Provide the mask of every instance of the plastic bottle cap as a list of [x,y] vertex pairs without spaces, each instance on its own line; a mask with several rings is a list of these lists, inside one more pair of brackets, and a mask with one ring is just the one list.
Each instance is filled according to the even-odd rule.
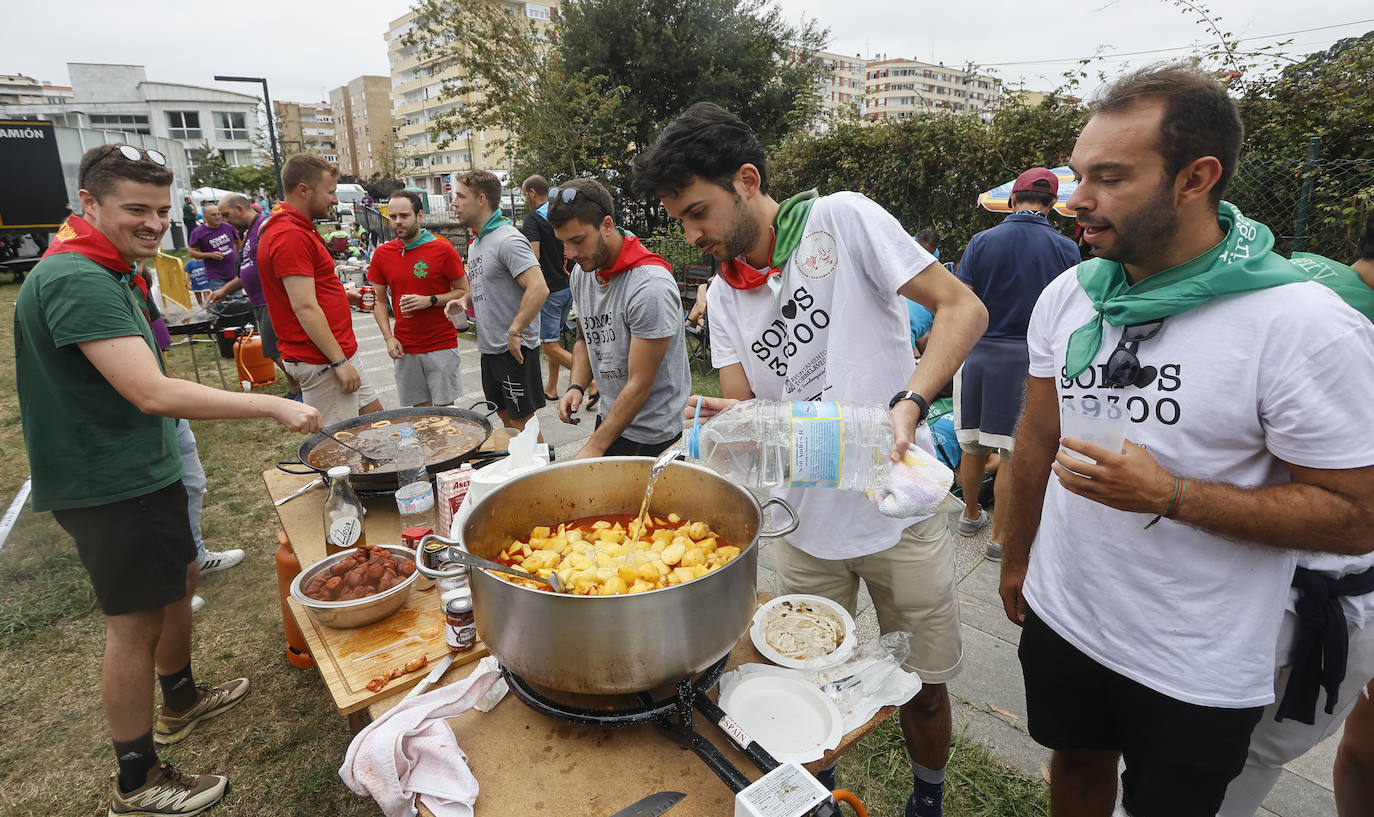
[[347,478],[351,473],[351,468],[345,464],[340,466],[335,466],[328,469],[327,476],[331,479],[336,479]]

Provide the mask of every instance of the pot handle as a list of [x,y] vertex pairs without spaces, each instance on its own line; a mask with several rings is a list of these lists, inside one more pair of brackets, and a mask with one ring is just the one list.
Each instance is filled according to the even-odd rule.
[[430,568],[424,564],[423,553],[425,545],[431,542],[438,542],[450,547],[459,547],[461,542],[431,533],[423,536],[416,546],[416,558],[415,562],[416,568],[421,574],[433,579],[441,579],[454,578],[466,574],[468,570],[466,565],[452,570],[444,571]]
[[[294,461],[279,461],[276,467],[283,472],[295,475],[321,474],[319,470],[307,465],[299,460]],[[298,466],[302,466],[307,470],[295,470],[287,466]]]
[[479,400],[468,407],[467,411],[474,411],[479,405],[485,408],[489,407],[484,416],[489,418],[498,411],[499,407],[495,402],[488,400]]
[[760,507],[761,511],[766,511],[771,507],[779,507],[785,510],[790,518],[789,522],[780,529],[772,530],[765,528],[760,530],[758,536],[769,538],[785,536],[795,531],[799,524],[799,519],[794,509],[785,501],[777,497],[773,497],[764,502]]

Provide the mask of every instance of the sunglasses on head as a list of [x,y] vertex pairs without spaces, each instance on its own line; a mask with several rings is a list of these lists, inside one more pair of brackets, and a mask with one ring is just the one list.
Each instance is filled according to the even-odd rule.
[[[549,189],[549,198],[570,205],[576,200],[581,192],[578,188],[570,187],[560,187],[556,186]],[[583,195],[584,200],[590,201],[609,216],[610,214],[602,204],[593,197]]]
[[145,157],[154,164],[165,167],[167,163],[165,155],[155,149],[143,149],[128,145],[111,145],[108,150],[95,161],[91,163],[93,165],[117,153],[121,155],[127,160],[136,162]]
[[[1133,385],[1141,386],[1148,385],[1148,380],[1143,384],[1139,382],[1142,378],[1144,371],[1136,354],[1139,344],[1154,337],[1162,326],[1163,318],[1149,322],[1124,326],[1117,346],[1107,361],[1104,384],[1120,388]],[[1153,370],[1150,370],[1150,379],[1153,379]]]

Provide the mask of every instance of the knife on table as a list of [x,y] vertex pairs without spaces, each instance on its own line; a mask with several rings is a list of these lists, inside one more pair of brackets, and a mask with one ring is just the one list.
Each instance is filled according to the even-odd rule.
[[441,659],[425,678],[413,688],[401,701],[404,701],[423,693],[440,679],[451,666],[456,656],[453,652]]
[[289,501],[305,493],[322,484],[324,480],[321,476],[317,478],[289,494],[274,502],[274,506],[280,506]]
[[610,817],[657,817],[667,811],[687,796],[680,792],[664,791],[653,794],[638,801],[630,806],[615,813]]

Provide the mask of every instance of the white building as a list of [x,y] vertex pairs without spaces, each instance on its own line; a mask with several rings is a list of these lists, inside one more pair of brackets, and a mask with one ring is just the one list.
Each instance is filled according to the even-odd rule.
[[148,81],[144,66],[89,63],[68,63],[72,94],[69,98],[44,92],[45,102],[0,103],[0,116],[17,119],[44,120],[68,127],[129,132],[167,139],[179,146],[189,164],[191,150],[208,146],[219,151],[231,167],[259,164],[257,144],[266,144],[259,113],[260,99],[252,95],[182,84]]

